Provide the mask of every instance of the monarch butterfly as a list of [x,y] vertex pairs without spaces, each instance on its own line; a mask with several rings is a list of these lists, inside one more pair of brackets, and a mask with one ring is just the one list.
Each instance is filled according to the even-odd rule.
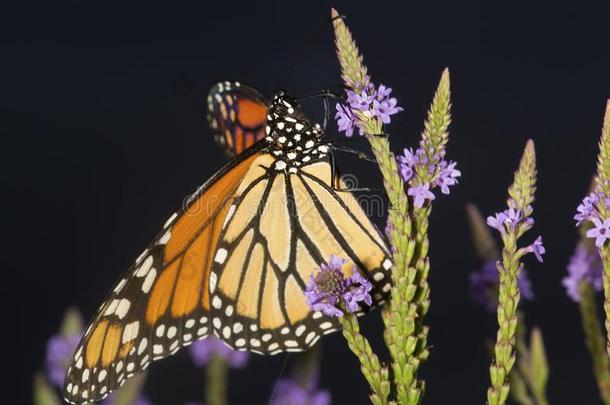
[[[321,141],[322,128],[305,117],[294,100],[281,90],[269,103],[254,89],[236,82],[223,82],[213,87],[208,98],[210,122],[217,140],[227,153],[237,155],[191,195],[180,211],[170,216],[160,233],[119,281],[101,306],[85,333],[68,368],[63,394],[68,402],[79,403],[102,399],[136,373],[147,368],[151,362],[168,356],[197,340],[213,333],[234,349],[272,355],[287,351],[302,351],[312,346],[320,336],[339,329],[338,320],[309,309],[303,292],[310,274],[333,254],[349,259],[360,268],[373,284],[375,302],[381,301],[390,289],[390,254],[383,239],[350,192],[336,190],[333,184],[345,185],[338,179],[331,179],[330,145]],[[353,266],[347,263],[342,270],[349,276]]]

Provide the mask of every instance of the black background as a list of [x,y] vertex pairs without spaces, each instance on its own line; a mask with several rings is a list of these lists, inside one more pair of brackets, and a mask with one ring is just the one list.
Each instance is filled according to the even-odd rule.
[[[270,93],[280,84],[298,95],[340,83],[328,21],[330,2],[210,2],[127,5],[70,1],[3,6],[0,19],[1,62],[0,72],[3,202],[8,204],[4,212],[2,292],[9,305],[3,335],[10,341],[2,348],[16,358],[6,361],[5,369],[14,370],[17,403],[29,403],[32,372],[41,366],[46,339],[55,332],[64,309],[75,304],[89,317],[114,281],[125,270],[183,198],[225,162],[213,144],[203,116],[203,94],[216,79],[238,79]],[[560,282],[577,237],[571,218],[593,175],[604,106],[610,94],[610,60],[607,4],[548,2],[529,3],[399,2],[337,2],[363,51],[374,81],[391,85],[405,111],[393,120],[391,141],[396,150],[415,143],[443,67],[451,68],[454,109],[448,157],[458,161],[463,177],[450,196],[435,201],[431,230],[431,268],[432,306],[428,319],[433,354],[421,372],[427,381],[426,403],[483,403],[488,380],[488,359],[484,341],[494,336],[495,319],[468,301],[467,273],[478,265],[473,255],[464,209],[466,201],[475,201],[486,215],[500,209],[526,138],[535,139],[540,166],[535,232],[542,233],[548,253],[543,265],[528,260],[537,300],[525,306],[529,323],[542,326],[551,368],[549,395],[552,404],[600,403],[583,341],[577,306],[566,297]],[[331,390],[336,403],[367,404],[367,385],[339,333],[324,338],[323,385]],[[156,404],[181,404],[187,399],[201,399],[201,376],[183,352],[152,367],[147,392]],[[232,403],[264,403],[280,371],[285,357],[254,357],[247,370],[233,373],[230,394]],[[362,185],[376,186],[381,178],[370,164],[340,155],[342,170],[358,174]],[[377,312],[362,321],[376,348],[381,346],[381,323]]]

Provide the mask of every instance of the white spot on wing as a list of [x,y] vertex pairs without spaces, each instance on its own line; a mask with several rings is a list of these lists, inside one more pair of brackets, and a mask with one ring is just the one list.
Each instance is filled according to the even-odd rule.
[[223,248],[219,248],[215,256],[215,262],[220,263],[218,264],[223,264],[227,257],[228,252],[227,251],[227,250]]

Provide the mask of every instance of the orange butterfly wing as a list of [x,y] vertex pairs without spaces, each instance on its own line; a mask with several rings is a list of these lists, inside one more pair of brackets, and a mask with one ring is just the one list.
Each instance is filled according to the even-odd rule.
[[259,92],[252,87],[236,82],[223,81],[218,83],[211,87],[207,99],[208,111],[207,115],[208,121],[214,133],[214,139],[228,157],[232,157],[239,154],[265,136],[264,129],[267,112],[266,98]]

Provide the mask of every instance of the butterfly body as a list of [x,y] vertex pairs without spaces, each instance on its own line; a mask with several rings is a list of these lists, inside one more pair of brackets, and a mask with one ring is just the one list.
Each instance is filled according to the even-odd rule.
[[163,229],[115,287],[99,309],[83,338],[68,369],[64,393],[68,402],[79,403],[104,398],[132,375],[148,367],[151,362],[168,356],[197,340],[213,334],[235,349],[267,354],[307,350],[322,336],[340,328],[337,319],[309,309],[303,292],[310,277],[332,254],[349,260],[341,270],[349,276],[355,265],[374,284],[374,302],[381,302],[390,289],[389,271],[392,265],[386,244],[351,193],[337,191],[333,184],[343,184],[334,175],[329,160],[330,146],[322,141],[323,129],[306,118],[293,99],[280,91],[269,103],[254,89],[236,82],[216,84],[208,98],[208,117],[216,139],[227,155],[237,155],[189,197],[183,207],[166,221]]

